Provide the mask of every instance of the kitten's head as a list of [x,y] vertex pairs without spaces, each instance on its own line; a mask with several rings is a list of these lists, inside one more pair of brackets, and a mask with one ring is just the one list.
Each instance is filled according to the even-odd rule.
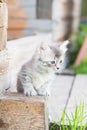
[[47,66],[53,68],[56,72],[60,72],[61,69],[64,68],[65,64],[64,58],[65,60],[65,54],[67,50],[67,46],[69,43],[69,41],[63,41],[65,42],[58,44],[59,43],[55,43],[51,45],[43,44],[40,46],[40,50],[38,51],[40,52],[39,55],[39,60],[44,64],[42,65]]

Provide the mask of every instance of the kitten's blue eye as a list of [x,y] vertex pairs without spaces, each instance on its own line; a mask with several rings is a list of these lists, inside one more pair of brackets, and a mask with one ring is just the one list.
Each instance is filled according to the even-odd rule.
[[60,63],[62,63],[62,60],[60,60]]
[[55,64],[55,61],[51,61],[51,64]]

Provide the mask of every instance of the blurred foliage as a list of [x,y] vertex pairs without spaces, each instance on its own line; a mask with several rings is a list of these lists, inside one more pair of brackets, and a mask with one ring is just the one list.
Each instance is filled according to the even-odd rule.
[[87,24],[80,24],[79,30],[77,34],[76,39],[73,43],[71,48],[72,48],[70,56],[70,64],[73,64],[77,56],[82,45],[87,34]]
[[87,57],[81,62],[80,66],[79,64],[76,68],[72,68],[74,69],[76,74],[87,74]]
[[81,15],[85,17],[87,17],[87,0],[82,0],[82,8]]
[[[73,63],[74,63],[77,56],[84,41],[86,36],[87,36],[87,24],[80,24],[79,30],[77,34],[77,38],[76,39],[72,45],[73,45],[73,48],[70,54],[70,65],[73,65]],[[69,67],[75,70],[76,75],[78,73],[80,73],[87,74],[87,56],[85,59],[85,56],[83,60],[80,64],[80,65],[75,68],[74,68],[71,66]]]

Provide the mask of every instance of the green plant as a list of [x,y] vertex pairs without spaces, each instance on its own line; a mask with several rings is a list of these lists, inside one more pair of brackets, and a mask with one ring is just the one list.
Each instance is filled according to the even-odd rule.
[[80,24],[79,30],[77,34],[75,42],[74,40],[72,45],[74,49],[71,51],[70,56],[70,64],[73,64],[75,60],[82,45],[86,36],[87,36],[87,24]]
[[84,60],[76,67],[72,67],[74,70],[76,74],[87,74],[87,55],[85,59],[84,57]]
[[50,129],[51,130],[86,130],[87,124],[86,122],[83,126],[83,122],[86,117],[86,114],[84,110],[84,104],[82,101],[78,107],[76,104],[74,112],[72,114],[72,111],[69,117],[67,113],[66,114],[66,109],[64,109],[63,113],[62,111],[62,116],[60,121],[56,122],[54,122]]
[[86,58],[84,57],[83,61],[81,62],[82,63],[77,66],[78,67],[73,67],[73,65],[78,54],[83,43],[85,38],[87,35],[87,24],[80,24],[79,31],[77,34],[77,38],[76,39],[73,43],[74,48],[72,52],[71,50],[70,57],[70,64],[69,68],[74,70],[76,74],[87,74],[87,56]]

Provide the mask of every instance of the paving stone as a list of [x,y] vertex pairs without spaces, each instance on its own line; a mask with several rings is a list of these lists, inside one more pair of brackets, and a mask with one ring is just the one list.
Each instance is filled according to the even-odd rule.
[[86,105],[87,103],[87,75],[77,75],[74,82],[71,96],[69,100],[68,107],[74,107],[76,103],[77,105],[82,101],[83,103],[83,100]]
[[62,76],[56,76],[56,77],[53,83],[51,88],[51,92],[52,92],[50,97],[48,99],[48,107],[49,115],[51,116],[52,120],[52,121],[56,121],[59,120],[57,119],[61,117],[61,113],[65,106],[69,95],[69,92],[71,88],[74,77],[75,76],[66,76],[60,75]]

